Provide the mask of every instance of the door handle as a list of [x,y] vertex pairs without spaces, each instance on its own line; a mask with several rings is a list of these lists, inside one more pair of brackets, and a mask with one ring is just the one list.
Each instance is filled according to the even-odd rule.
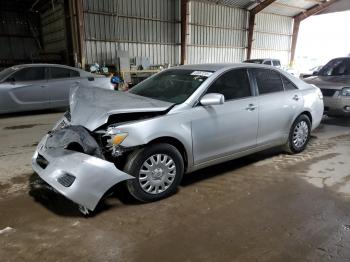
[[47,87],[47,85],[42,85],[39,87],[43,88]]
[[246,106],[246,110],[251,111],[255,110],[257,107],[257,106],[253,104],[249,104],[247,108]]
[[300,100],[299,99],[299,96],[298,95],[294,95],[292,99],[296,101]]

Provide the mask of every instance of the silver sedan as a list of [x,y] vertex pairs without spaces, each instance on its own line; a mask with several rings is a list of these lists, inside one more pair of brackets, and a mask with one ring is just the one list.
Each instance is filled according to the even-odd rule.
[[298,153],[304,150],[309,140],[311,131],[319,125],[323,114],[323,98],[319,88],[305,83],[279,69],[261,65],[237,64],[205,64],[181,66],[163,71],[138,84],[127,93],[85,88],[79,88],[72,93],[70,104],[70,110],[40,142],[32,160],[32,166],[39,176],[59,192],[79,205],[82,212],[87,213],[95,208],[102,197],[116,184],[125,181],[130,194],[140,201],[155,201],[173,194],[176,190],[184,174],[209,166],[257,152],[271,147],[282,146],[288,153]]
[[110,83],[110,79],[103,76],[95,75],[77,68],[70,67],[62,65],[48,64],[28,64],[10,67],[0,72],[0,114],[5,113],[53,108],[67,107],[69,103],[69,92],[71,88],[80,86],[83,87],[100,87],[110,89],[114,88]]

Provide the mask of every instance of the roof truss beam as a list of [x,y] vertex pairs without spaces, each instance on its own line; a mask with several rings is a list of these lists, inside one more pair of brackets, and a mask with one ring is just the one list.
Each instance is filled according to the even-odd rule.
[[255,16],[264,9],[275,2],[277,0],[265,0],[253,8],[249,11],[249,16],[248,35],[247,54],[247,59],[250,59],[251,57],[252,47],[253,41],[253,37],[255,22]]

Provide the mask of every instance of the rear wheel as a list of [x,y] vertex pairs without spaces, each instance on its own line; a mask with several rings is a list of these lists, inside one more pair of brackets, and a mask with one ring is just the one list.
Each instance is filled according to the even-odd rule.
[[124,171],[136,178],[126,181],[127,188],[131,195],[142,202],[149,202],[158,200],[169,196],[176,192],[176,190],[183,176],[184,168],[183,158],[177,148],[169,144],[165,144],[152,144],[146,147],[136,151],[131,154],[128,159]]
[[311,128],[311,122],[309,118],[305,115],[300,115],[294,122],[291,128],[287,144],[285,146],[286,151],[291,154],[299,153],[303,151],[306,147],[310,138]]

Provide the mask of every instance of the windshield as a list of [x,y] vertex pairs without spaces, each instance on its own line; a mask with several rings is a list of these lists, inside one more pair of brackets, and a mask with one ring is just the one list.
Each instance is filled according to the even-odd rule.
[[171,69],[160,73],[154,76],[145,80],[134,87],[128,92],[146,97],[164,101],[178,104],[184,102],[213,72],[206,71],[202,71],[178,69]]
[[262,64],[264,60],[262,59],[253,59],[244,61],[246,63],[247,63]]
[[0,81],[3,81],[7,76],[16,71],[17,70],[12,67],[10,67],[5,69],[1,71],[0,72]]
[[324,76],[339,76],[350,75],[350,59],[334,59],[329,62],[320,70],[319,75]]

